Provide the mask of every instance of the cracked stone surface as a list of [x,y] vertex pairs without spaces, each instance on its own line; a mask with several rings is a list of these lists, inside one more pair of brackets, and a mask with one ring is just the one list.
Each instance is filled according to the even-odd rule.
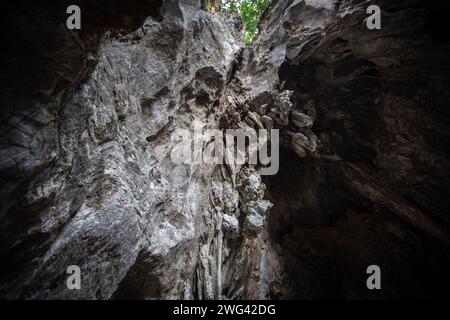
[[[252,45],[244,45],[242,23],[237,15],[203,11],[198,0],[139,0],[128,6],[119,1],[60,1],[58,5],[32,4],[19,0],[7,5],[0,21],[7,45],[0,60],[4,74],[0,79],[1,126],[0,149],[0,297],[10,299],[323,299],[422,298],[442,295],[450,281],[449,155],[447,143],[449,128],[450,44],[441,12],[450,12],[449,4],[430,4],[423,0],[375,1],[383,10],[381,30],[369,30],[363,25],[369,0],[275,0],[263,14],[259,36]],[[170,135],[178,128],[192,129],[197,122],[208,128],[280,129],[280,169],[275,176],[261,176],[262,164],[176,164],[169,158],[175,142]],[[74,2],[84,9],[82,31],[70,33],[64,26],[65,8]],[[383,291],[366,290],[366,267],[376,263],[383,271]],[[66,289],[67,266],[80,265],[82,277],[81,291]]]

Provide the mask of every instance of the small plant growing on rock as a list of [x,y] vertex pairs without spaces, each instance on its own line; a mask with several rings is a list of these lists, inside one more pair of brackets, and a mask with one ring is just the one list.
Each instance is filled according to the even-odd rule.
[[240,13],[245,29],[245,35],[244,39],[245,43],[249,44],[253,42],[258,33],[258,25],[262,14],[269,4],[270,4],[271,0],[223,0],[221,4],[221,9],[228,11],[235,11]]

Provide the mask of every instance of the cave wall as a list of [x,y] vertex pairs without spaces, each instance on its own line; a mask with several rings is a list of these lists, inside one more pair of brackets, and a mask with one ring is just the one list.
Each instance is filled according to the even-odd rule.
[[[196,268],[203,268],[198,258],[203,239],[215,226],[215,212],[209,207],[210,177],[215,169],[212,165],[191,166],[177,165],[170,161],[170,152],[175,142],[170,140],[170,133],[176,128],[189,127],[194,119],[216,127],[211,108],[221,93],[235,53],[240,48],[239,32],[240,22],[203,12],[194,1],[144,1],[129,6],[120,1],[93,3],[82,2],[82,32],[68,31],[65,27],[65,3],[5,4],[11,38],[19,36],[13,43],[27,48],[12,48],[14,61],[3,60],[6,70],[16,74],[17,82],[5,79],[12,88],[2,91],[2,100],[8,107],[2,114],[2,147],[1,276],[0,293],[4,298],[81,298],[85,299],[130,298],[192,298],[194,294],[211,298],[217,294],[210,278],[200,283],[208,292],[202,295],[195,286]],[[79,265],[82,273],[82,290],[68,290],[66,286],[66,270],[69,265]],[[204,103],[196,103],[200,95]],[[206,260],[210,254],[205,249]]]
[[[2,51],[1,131],[0,296],[4,298],[55,299],[226,299],[421,298],[445,295],[450,262],[449,231],[448,109],[450,54],[443,13],[450,12],[448,3],[419,1],[305,0],[274,0],[262,17],[259,36],[251,46],[242,44],[242,25],[237,15],[212,13],[201,9],[201,1],[141,0],[128,4],[118,1],[75,1],[82,9],[82,30],[69,32],[65,27],[67,1],[19,2],[2,4],[5,13],[0,19],[6,50]],[[280,130],[280,170],[275,176],[261,176],[261,165],[174,164],[170,159],[174,130],[202,122],[207,128],[275,128]],[[366,267],[373,264],[381,266],[383,290],[368,291],[366,287]],[[382,30],[368,30],[365,25],[367,5],[374,3],[382,8]],[[79,265],[82,272],[82,290],[66,289],[67,266]]]
[[[274,286],[274,293],[281,298],[386,298],[427,297],[444,295],[448,282],[449,207],[448,128],[449,44],[441,13],[450,10],[446,2],[402,1],[373,1],[382,9],[382,26],[380,30],[368,30],[365,25],[367,1],[279,1],[268,9],[261,27],[271,31],[258,39],[255,50],[261,52],[280,49],[284,60],[278,71],[279,79],[287,90],[293,90],[294,108],[315,118],[312,130],[317,138],[317,150],[309,156],[298,158],[290,149],[281,154],[279,175],[268,178],[269,199],[274,203],[270,217],[269,231],[286,266],[283,285]],[[381,267],[386,284],[381,291],[368,291],[365,286],[365,267],[375,263]]]

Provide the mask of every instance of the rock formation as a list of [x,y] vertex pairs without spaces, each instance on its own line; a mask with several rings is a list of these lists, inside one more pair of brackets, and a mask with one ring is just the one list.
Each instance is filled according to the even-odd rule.
[[[260,26],[261,34],[251,46],[243,43],[239,16],[206,11],[202,1],[139,0],[125,6],[123,1],[72,1],[82,7],[82,30],[69,32],[65,27],[67,1],[34,3],[18,0],[13,4],[3,4],[2,28],[7,46],[2,55],[1,121],[0,296],[9,299],[173,299],[412,298],[440,296],[450,282],[449,152],[447,144],[449,129],[450,46],[443,13],[450,5],[419,0],[375,0],[382,10],[382,29],[370,30],[365,26],[366,8],[373,2],[360,0],[274,0],[264,14]],[[178,128],[189,128],[200,122],[207,128],[280,129],[280,170],[275,176],[261,176],[261,164],[175,164],[169,156],[176,143],[170,136]],[[366,267],[376,264],[382,269],[383,290],[366,290]],[[68,290],[66,283],[68,265],[81,267],[81,290]]]

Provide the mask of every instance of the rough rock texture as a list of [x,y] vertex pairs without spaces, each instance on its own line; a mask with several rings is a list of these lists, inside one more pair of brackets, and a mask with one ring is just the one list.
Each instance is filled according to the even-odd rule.
[[[285,266],[284,270],[275,270],[281,275],[271,288],[271,297],[288,298],[360,298],[421,297],[440,296],[450,281],[446,271],[449,265],[449,194],[450,186],[448,142],[450,66],[449,37],[445,30],[443,12],[449,12],[449,5],[441,2],[431,4],[424,1],[279,1],[268,10],[261,28],[268,30],[255,45],[255,52],[267,52],[267,62],[258,62],[256,69],[276,70],[283,89],[293,91],[291,125],[297,132],[282,152],[279,174],[266,180],[274,207],[270,213],[269,232],[273,238],[276,255]],[[379,265],[383,271],[383,291],[368,291],[365,286],[365,268],[373,263]],[[365,25],[366,9],[369,4],[378,4],[382,10],[382,30],[368,30]]]
[[[212,15],[194,6],[174,1],[150,4],[155,15],[139,21],[144,26],[132,32],[98,36],[97,50],[82,57],[94,64],[84,82],[76,81],[52,94],[48,101],[21,108],[14,105],[5,117],[8,125],[2,138],[2,172],[4,176],[2,199],[1,231],[2,279],[0,290],[7,298],[164,298],[217,297],[216,278],[203,280],[205,288],[194,288],[197,269],[208,269],[211,257],[208,250],[214,234],[221,224],[217,215],[222,208],[210,206],[210,193],[214,192],[213,182],[220,192],[217,199],[222,202],[224,185],[219,170],[211,165],[187,166],[174,164],[170,159],[172,144],[170,133],[174,128],[189,127],[193,119],[204,122],[207,126],[217,127],[212,110],[215,101],[219,98],[236,52],[240,48],[239,25],[234,20]],[[82,271],[82,290],[69,291],[65,286],[66,267],[73,264],[80,266]],[[37,49],[33,54],[50,55],[47,61],[73,54],[71,46],[84,46],[83,39],[71,40],[72,33],[61,31],[69,44],[56,57],[49,48]],[[223,201],[238,201],[231,189],[229,198]],[[83,69],[84,65],[75,60],[73,69]],[[27,34],[35,42],[39,30]],[[73,76],[68,66],[60,66],[69,76]],[[40,6],[34,13],[45,15]],[[56,33],[44,24],[44,31]],[[86,17],[84,30],[90,22]],[[229,211],[236,205],[231,202]]]
[[[200,1],[136,1],[126,6],[120,1],[78,1],[84,15],[81,32],[70,32],[64,28],[66,2],[31,4],[20,1],[5,6],[1,29],[10,45],[2,54],[1,129],[0,296],[6,298],[162,299],[347,298],[428,297],[441,294],[450,282],[449,217],[450,182],[448,149],[450,50],[444,22],[438,19],[449,5],[416,0],[375,2],[383,9],[382,30],[368,30],[365,26],[367,0],[274,0],[263,16],[260,36],[252,46],[243,46],[240,20],[235,16],[201,11]],[[259,165],[174,164],[170,158],[173,130],[192,127],[199,122],[210,128],[278,128],[281,136],[280,170],[276,175],[261,177]],[[369,291],[366,287],[366,267],[373,264],[381,266],[383,291]],[[82,290],[66,289],[66,267],[79,264],[82,274]]]

